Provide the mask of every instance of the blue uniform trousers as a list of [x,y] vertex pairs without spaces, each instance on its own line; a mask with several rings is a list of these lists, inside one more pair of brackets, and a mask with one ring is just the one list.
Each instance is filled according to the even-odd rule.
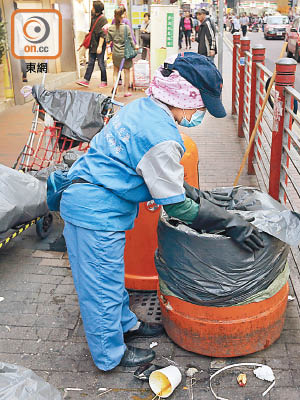
[[122,334],[132,328],[137,322],[137,317],[129,310],[129,297],[124,285],[124,258],[125,232],[111,232],[90,230],[65,222],[64,236],[66,241],[74,282],[78,297],[82,319],[88,344],[94,361],[97,367],[102,370],[109,370],[118,365],[126,349]]

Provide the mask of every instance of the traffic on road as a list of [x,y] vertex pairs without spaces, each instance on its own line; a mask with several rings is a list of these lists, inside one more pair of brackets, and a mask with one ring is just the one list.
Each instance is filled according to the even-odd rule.
[[[275,36],[266,38],[265,33],[260,29],[257,31],[247,31],[247,36],[251,42],[251,47],[254,45],[261,44],[265,46],[266,50],[266,56],[265,63],[266,67],[272,71],[274,70],[276,61],[278,60],[285,40],[288,40],[287,50],[284,57],[294,58],[299,64],[300,62],[300,16],[294,20],[294,22],[288,25],[286,29],[285,35]],[[297,66],[296,73],[295,88],[300,92],[300,69],[298,64]],[[230,35],[231,39],[232,41],[232,35]],[[227,38],[230,36],[227,34]],[[265,30],[266,32],[266,25]]]

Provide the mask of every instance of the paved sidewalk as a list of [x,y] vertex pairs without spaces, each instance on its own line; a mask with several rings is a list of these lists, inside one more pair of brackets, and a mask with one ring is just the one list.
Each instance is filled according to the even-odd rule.
[[[61,390],[66,399],[151,400],[154,396],[147,383],[138,380],[133,377],[133,368],[118,367],[110,372],[101,372],[93,364],[84,336],[77,300],[67,256],[64,252],[51,251],[61,233],[62,226],[57,219],[52,235],[43,241],[38,240],[33,227],[0,252],[0,296],[4,298],[0,303],[0,361],[18,364],[29,368]],[[218,360],[188,352],[178,347],[166,335],[157,339],[158,345],[155,349],[157,356],[157,363],[164,365],[177,364],[184,373],[187,367],[196,367],[200,372],[193,387],[195,400],[214,400],[209,388],[209,377],[218,367],[240,362],[251,362],[266,363],[273,368],[276,378],[276,386],[265,396],[265,400],[300,400],[300,324],[299,311],[296,301],[290,301],[288,305],[285,327],[280,339],[268,349],[251,356]],[[185,131],[197,142],[200,158],[200,184],[202,189],[210,189],[216,186],[231,185],[238,170],[245,148],[244,140],[237,137],[235,120],[230,114],[231,84],[230,65],[224,62],[224,93],[223,98],[228,114],[225,119],[217,120],[207,114],[200,128],[195,128]],[[16,146],[22,147],[27,136],[31,118],[27,116],[30,106],[26,105],[0,115],[1,144],[5,140],[5,145],[1,149],[0,160],[8,165],[14,161],[17,153]],[[268,386],[267,382],[260,381],[248,374],[247,387],[241,388],[236,384],[237,371],[224,374],[213,383],[218,395],[233,400],[257,400]],[[189,400],[185,377],[170,399],[177,400]],[[257,185],[256,177],[248,176],[244,173],[240,181],[244,185]],[[147,348],[153,340],[138,340],[138,346]],[[96,81],[94,77],[90,90],[96,89]],[[99,397],[103,392],[99,388],[113,389]],[[230,54],[225,47],[225,60],[230,58]],[[79,391],[65,391],[66,388],[83,389]],[[139,97],[142,93],[136,93],[133,97]]]

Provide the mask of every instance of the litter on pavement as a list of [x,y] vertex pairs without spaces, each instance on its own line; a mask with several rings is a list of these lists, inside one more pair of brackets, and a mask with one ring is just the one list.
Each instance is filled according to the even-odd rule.
[[264,366],[258,368],[253,371],[255,375],[258,379],[265,380],[271,382],[272,382],[276,379],[272,370],[269,366],[264,365]]
[[1,400],[13,400],[11,399],[26,400],[40,399],[47,400],[62,400],[61,394],[58,390],[36,374],[31,370],[18,365],[11,364],[0,362],[0,376],[1,374],[0,386]]
[[[269,366],[263,364],[253,363],[237,363],[239,364],[235,364],[224,367],[214,373],[210,378],[210,389],[212,393],[216,400],[230,400],[230,399],[218,396],[217,395],[214,391],[212,387],[212,381],[216,376],[225,371],[229,369],[243,367],[260,367],[253,371],[258,378],[260,379],[267,380],[271,379],[272,376],[274,378],[272,384],[268,387],[266,391],[263,392],[262,397],[263,397],[274,387],[275,383],[275,377],[272,370]],[[267,376],[269,379],[266,379]]]
[[246,385],[247,381],[247,377],[246,374],[242,373],[238,375],[237,380],[237,381],[239,385],[240,386],[242,387]]
[[152,372],[149,378],[149,384],[151,389],[156,395],[153,400],[158,397],[165,398],[169,397],[180,383],[182,379],[181,371],[175,366],[172,365]]

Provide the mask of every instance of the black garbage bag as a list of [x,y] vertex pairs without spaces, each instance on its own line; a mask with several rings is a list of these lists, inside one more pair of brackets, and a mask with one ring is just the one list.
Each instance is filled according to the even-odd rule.
[[[181,299],[195,304],[209,306],[232,306],[267,288],[277,277],[285,267],[289,250],[289,245],[283,241],[296,243],[300,241],[300,215],[288,210],[282,205],[274,200],[267,194],[253,188],[229,188],[232,199],[229,209],[239,208],[238,212],[241,216],[246,215],[257,216],[260,231],[268,231],[262,233],[265,247],[255,253],[251,253],[244,250],[230,238],[220,234],[198,233],[176,219],[170,219],[163,212],[158,224],[158,249],[155,255],[155,263],[159,276],[164,282],[169,290]],[[280,236],[283,240],[279,240],[276,236]],[[255,219],[252,224],[256,225]]]
[[31,370],[21,366],[0,362],[0,400],[62,400],[62,396],[58,390],[36,374]]
[[32,89],[32,95],[44,111],[53,117],[57,122],[62,123],[62,135],[81,142],[88,142],[103,128],[104,124],[103,117],[110,104],[111,98],[100,93],[85,92],[78,90],[57,90],[49,91],[45,89],[43,85],[34,85]]

